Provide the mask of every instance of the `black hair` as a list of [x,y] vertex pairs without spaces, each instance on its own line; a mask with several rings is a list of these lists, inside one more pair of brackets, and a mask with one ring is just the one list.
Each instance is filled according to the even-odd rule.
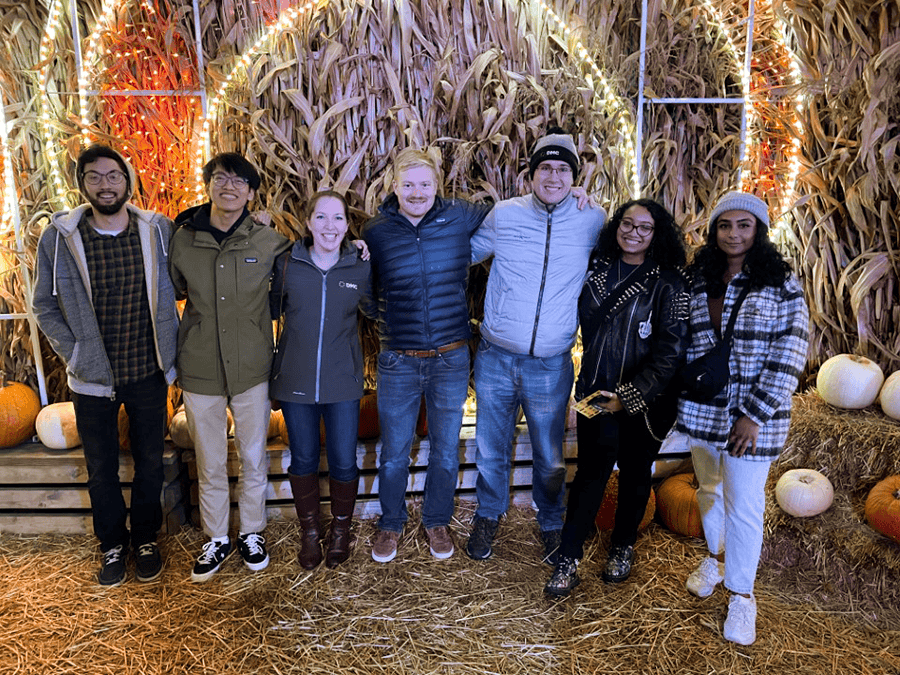
[[619,226],[627,210],[636,205],[647,209],[654,221],[653,237],[645,255],[664,269],[675,269],[685,266],[686,254],[683,236],[671,213],[655,200],[645,198],[629,200],[617,208],[612,217],[600,232],[593,254],[613,259],[620,257],[622,252],[616,237]]
[[202,168],[202,174],[205,185],[209,186],[212,175],[216,169],[227,171],[247,180],[249,188],[255,191],[258,189],[261,183],[261,178],[256,168],[244,157],[240,154],[235,152],[225,152],[215,156]]
[[80,191],[84,194],[85,190],[83,182],[83,177],[85,166],[96,161],[101,158],[108,158],[114,160],[119,166],[126,179],[126,195],[130,195],[133,193],[132,178],[127,163],[121,154],[108,145],[95,143],[83,150],[79,155],[76,162],[76,180]]
[[[753,243],[744,260],[743,270],[749,278],[750,287],[758,289],[766,286],[781,287],[791,274],[790,266],[768,237],[768,226],[759,219],[754,216],[757,227]],[[727,285],[721,280],[727,268],[727,259],[725,253],[719,248],[717,241],[718,217],[709,227],[705,244],[696,252],[687,272],[692,275],[699,275],[704,279],[709,297],[721,297],[724,293]]]

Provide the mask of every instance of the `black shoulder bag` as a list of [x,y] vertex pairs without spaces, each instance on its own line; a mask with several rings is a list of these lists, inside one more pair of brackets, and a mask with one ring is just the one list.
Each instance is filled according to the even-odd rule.
[[732,335],[738,312],[750,289],[749,281],[738,297],[732,309],[726,329],[721,339],[710,351],[684,366],[678,375],[678,391],[681,398],[704,403],[712,401],[725,387],[730,377],[729,359],[732,346]]

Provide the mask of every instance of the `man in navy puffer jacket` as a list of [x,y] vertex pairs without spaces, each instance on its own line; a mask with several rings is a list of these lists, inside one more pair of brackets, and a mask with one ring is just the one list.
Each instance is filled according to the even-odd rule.
[[443,182],[439,159],[422,150],[408,149],[399,154],[394,164],[393,192],[380,207],[380,213],[367,223],[362,233],[372,255],[373,284],[377,301],[381,349],[378,359],[378,404],[382,443],[379,471],[379,496],[382,512],[371,556],[378,562],[388,562],[396,556],[399,538],[407,516],[405,497],[409,473],[409,459],[421,397],[425,396],[428,424],[429,453],[422,518],[431,552],[436,558],[450,558],[455,548],[447,526],[453,514],[459,466],[459,434],[469,382],[469,317],[465,290],[471,252],[469,239],[491,209],[491,205],[475,205],[463,200],[446,200],[437,195]]

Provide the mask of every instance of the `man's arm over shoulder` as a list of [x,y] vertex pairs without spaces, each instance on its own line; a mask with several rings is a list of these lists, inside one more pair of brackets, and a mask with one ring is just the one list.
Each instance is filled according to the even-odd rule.
[[494,254],[496,242],[497,226],[496,220],[497,210],[496,205],[490,209],[473,236],[470,238],[471,252],[470,264],[476,264],[482,262]]
[[181,249],[189,245],[190,234],[177,225],[173,229],[172,235],[169,244],[169,255],[168,260],[169,272],[175,292],[176,300],[184,300],[187,296],[187,284],[186,279],[179,269],[177,264],[177,260],[181,254]]

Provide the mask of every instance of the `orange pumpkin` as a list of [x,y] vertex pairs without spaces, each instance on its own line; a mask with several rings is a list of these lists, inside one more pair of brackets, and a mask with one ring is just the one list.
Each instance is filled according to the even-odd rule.
[[380,429],[377,406],[377,394],[374,392],[368,392],[360,399],[360,408],[358,432],[358,438],[361,440],[373,440],[379,437],[380,433]]
[[899,543],[900,543],[900,475],[893,475],[882,480],[871,489],[865,504],[865,513],[866,519],[872,528]]
[[0,381],[0,447],[4,448],[19,445],[36,434],[35,423],[37,416],[41,409],[40,397],[28,386],[20,383],[6,383],[5,379]]
[[270,414],[270,419],[267,434],[268,439],[274,438],[280,436],[284,423],[283,412],[280,410],[272,410]]
[[668,529],[679,534],[698,538],[703,536],[702,522],[697,497],[698,486],[694,473],[686,473],[671,476],[662,482],[657,491],[657,508],[661,520]]
[[[615,525],[615,515],[617,504],[619,471],[613,471],[607,483],[603,500],[595,518],[596,527],[602,531],[612,530]],[[656,496],[652,488],[646,508],[638,529],[642,531],[648,526],[652,519],[656,509]]]
[[416,427],[416,434],[421,437],[424,437],[428,435],[428,428],[426,406],[424,395],[422,396]]

